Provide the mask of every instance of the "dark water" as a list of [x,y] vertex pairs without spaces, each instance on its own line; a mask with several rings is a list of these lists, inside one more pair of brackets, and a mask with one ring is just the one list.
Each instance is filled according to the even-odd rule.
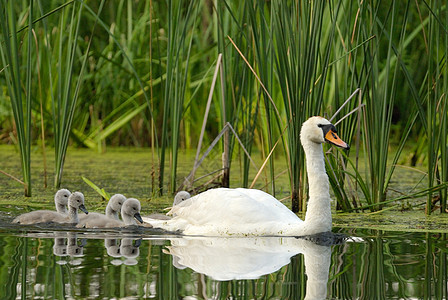
[[[0,299],[7,299],[303,299],[306,295],[312,300],[326,295],[331,299],[447,299],[447,234],[391,232],[368,230],[354,230],[350,231],[334,228],[335,235],[328,234],[312,239],[284,238],[199,238],[161,235],[150,231],[67,231],[57,227],[49,228],[21,227],[3,223],[0,227]],[[348,238],[341,240],[341,233]]]

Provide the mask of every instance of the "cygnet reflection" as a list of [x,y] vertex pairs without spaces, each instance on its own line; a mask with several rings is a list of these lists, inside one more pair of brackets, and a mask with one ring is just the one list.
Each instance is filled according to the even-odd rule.
[[112,257],[117,258],[121,257],[120,250],[120,244],[118,239],[105,239],[105,247],[108,255]]
[[[111,262],[114,265],[126,264],[127,265],[134,265],[138,263],[136,258],[139,256],[139,248],[141,244],[141,238],[137,239],[133,238],[122,238],[121,240],[108,238],[109,239],[105,239],[105,247],[108,255],[116,259]],[[120,260],[121,256],[126,259],[124,261]]]
[[171,239],[171,246],[167,246],[167,252],[173,256],[173,265],[181,269],[186,267],[217,280],[222,281],[244,279],[256,279],[263,275],[272,273],[277,271],[282,267],[290,263],[291,257],[300,253],[304,255],[305,267],[307,278],[307,289],[305,299],[326,299],[327,286],[331,257],[331,247],[337,239],[332,238],[333,233],[325,233],[323,237],[317,235],[312,238],[264,237],[244,238],[235,238],[187,237]]
[[68,233],[66,234],[60,234],[54,238],[53,253],[54,255],[61,256],[79,257],[83,256],[83,250],[86,243],[86,239],[78,239],[76,233]]

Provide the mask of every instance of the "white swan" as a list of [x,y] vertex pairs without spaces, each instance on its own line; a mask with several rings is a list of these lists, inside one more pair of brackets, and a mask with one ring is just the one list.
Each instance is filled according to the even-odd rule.
[[13,223],[17,223],[26,225],[33,224],[52,222],[56,223],[75,224],[79,223],[78,213],[78,209],[82,210],[86,215],[88,212],[84,205],[84,195],[79,192],[75,192],[68,197],[68,205],[69,209],[67,214],[54,211],[44,210],[39,210],[27,213],[20,215],[13,220]]
[[121,210],[121,214],[123,221],[118,220],[110,218],[104,215],[100,214],[95,218],[87,220],[77,225],[78,228],[110,228],[123,227],[131,225],[137,225],[136,219],[141,223],[143,223],[140,214],[141,206],[139,200],[132,198],[128,198],[122,205]]
[[301,131],[301,142],[305,152],[309,186],[309,201],[304,222],[284,205],[272,196],[260,190],[238,188],[234,189],[219,188],[206,191],[182,202],[172,208],[169,214],[176,215],[170,220],[155,220],[149,223],[156,228],[161,228],[170,231],[179,231],[185,235],[220,236],[299,236],[331,231],[332,224],[328,177],[325,170],[324,156],[322,146],[325,141],[340,147],[348,149],[348,145],[337,136],[335,127],[327,120],[321,117],[312,117],[303,123]]
[[109,200],[105,210],[105,215],[98,213],[93,212],[88,214],[89,215],[83,215],[79,217],[79,227],[83,227],[83,223],[84,224],[97,218],[102,218],[105,216],[111,219],[116,220],[120,220],[119,217],[119,212],[121,212],[122,205],[126,201],[126,197],[124,195],[120,194],[114,194]]
[[[169,209],[173,207],[190,198],[191,198],[191,194],[186,191],[180,191],[175,195],[172,207],[168,208]],[[145,223],[149,223],[154,220],[168,220],[172,218],[170,217],[165,214],[155,213],[154,213],[147,216],[143,217],[142,218]]]

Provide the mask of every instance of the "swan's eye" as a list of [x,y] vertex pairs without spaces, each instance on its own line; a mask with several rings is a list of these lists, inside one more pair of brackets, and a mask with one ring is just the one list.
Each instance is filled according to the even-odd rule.
[[337,131],[334,125],[332,124],[318,124],[317,126],[323,130],[325,136],[329,131],[335,132],[333,133],[337,133]]
[[122,203],[120,202],[117,203],[120,205],[122,205]]

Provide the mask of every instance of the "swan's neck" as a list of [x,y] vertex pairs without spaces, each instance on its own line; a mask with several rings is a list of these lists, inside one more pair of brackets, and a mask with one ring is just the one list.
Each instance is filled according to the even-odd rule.
[[106,209],[105,213],[107,217],[112,218],[118,220],[119,220],[118,212],[111,207],[112,206],[108,204],[106,208]]
[[67,214],[67,209],[66,205],[58,203],[57,201],[56,203],[56,211],[63,214]]
[[137,225],[137,223],[133,216],[132,216],[128,214],[122,214],[122,218],[124,223],[126,224],[124,225]]
[[309,198],[305,220],[307,230],[307,234],[330,231],[332,226],[331,209],[329,189],[329,180],[325,168],[325,163],[322,144],[309,141],[303,145],[305,153],[309,188]]
[[70,223],[78,224],[79,222],[78,214],[77,212],[77,208],[71,207],[70,205],[68,213],[69,217]]

